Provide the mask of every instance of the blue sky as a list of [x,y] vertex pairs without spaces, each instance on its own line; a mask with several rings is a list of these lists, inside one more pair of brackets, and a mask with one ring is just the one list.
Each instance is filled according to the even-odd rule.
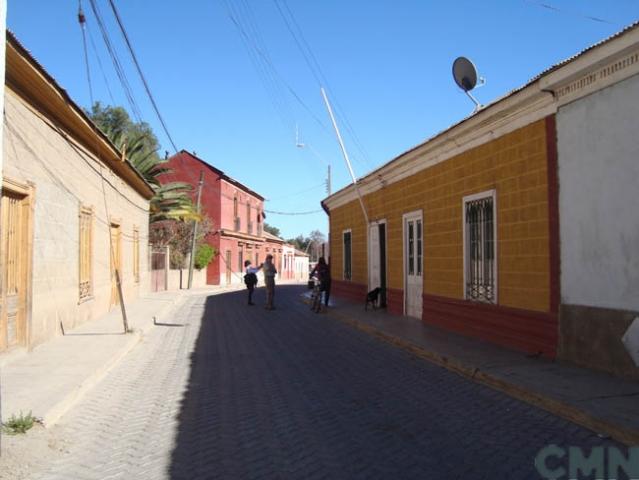
[[[458,55],[468,56],[487,82],[473,93],[484,105],[523,84],[540,71],[639,20],[638,0],[503,0],[499,1],[355,0],[187,0],[178,2],[165,0],[115,1],[143,71],[177,148],[191,151],[268,199],[266,222],[279,228],[286,239],[317,229],[327,234],[327,218],[320,207],[328,163],[332,166],[333,192],[351,182],[320,93],[319,83],[327,87],[355,172],[358,178],[469,114],[474,106],[452,81],[451,64]],[[8,27],[82,107],[90,104],[80,29],[77,22],[78,0],[8,0]],[[106,50],[89,0],[82,0],[88,31],[96,47],[97,55],[89,43],[89,59],[95,100],[130,108]],[[107,0],[95,0],[130,84],[143,120],[152,125],[165,151],[173,148],[162,130],[126,50]],[[269,212],[291,213],[314,212],[309,215],[283,215]],[[303,56],[298,45],[311,47]],[[296,148],[296,138],[306,146]]]

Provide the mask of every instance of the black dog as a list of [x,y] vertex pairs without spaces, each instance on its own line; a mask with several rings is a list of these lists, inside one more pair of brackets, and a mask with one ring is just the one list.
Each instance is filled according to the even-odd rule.
[[378,305],[379,301],[379,297],[381,290],[380,286],[376,288],[367,293],[366,297],[365,310],[367,310],[368,305],[371,304],[374,310],[375,309],[376,309]]

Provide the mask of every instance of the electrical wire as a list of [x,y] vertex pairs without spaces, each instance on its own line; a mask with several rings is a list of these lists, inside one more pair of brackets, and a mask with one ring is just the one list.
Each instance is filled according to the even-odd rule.
[[291,86],[288,82],[286,82],[273,63],[260,47],[254,44],[251,40],[246,30],[239,21],[233,14],[230,9],[229,0],[225,0],[225,4],[227,5],[227,12],[230,19],[237,29],[241,36],[245,37],[254,50],[259,56],[263,60],[264,64],[274,76],[276,80],[282,84],[293,98],[299,103],[323,130],[330,135],[330,130],[327,126],[312,110],[302,99],[295,90]]
[[534,5],[548,10],[557,13],[561,13],[583,18],[594,22],[607,24],[617,26],[622,25],[618,22],[615,22],[605,19],[581,13],[581,12],[572,11],[556,7],[547,3],[529,0],[524,0],[524,4],[525,3],[529,5]]
[[[355,132],[344,110],[339,102],[314,53],[306,39],[302,30],[293,13],[285,0],[280,0],[286,10],[286,14],[282,9],[278,0],[273,0],[289,32],[293,38],[300,52],[316,81],[319,87],[324,87],[330,94],[335,104],[336,112],[351,136],[357,148],[361,153],[363,161],[367,168],[372,168],[374,167],[364,146]],[[360,160],[356,154],[353,158]]]
[[132,90],[118,56],[112,43],[95,0],[89,0],[91,8],[94,14],[95,19],[98,25],[108,52],[113,64],[114,68],[122,86],[133,115],[138,123],[141,123],[142,119],[141,113],[132,93]]
[[263,210],[267,213],[278,215],[293,216],[309,215],[323,212],[323,210],[317,210],[302,212],[283,212],[268,210]]
[[145,77],[143,73],[125,28],[113,0],[108,0],[126,44],[144,86],[146,92],[165,133],[174,149],[175,153],[179,152],[177,148],[162,116]]

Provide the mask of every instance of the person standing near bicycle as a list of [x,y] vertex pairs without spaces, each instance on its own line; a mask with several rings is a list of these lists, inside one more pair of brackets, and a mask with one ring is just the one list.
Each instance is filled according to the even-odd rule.
[[325,307],[328,307],[329,299],[330,295],[331,281],[330,266],[326,261],[324,257],[320,257],[317,263],[311,272],[309,276],[311,278],[314,276],[316,276],[320,283],[320,296],[323,291],[324,295],[324,301]]

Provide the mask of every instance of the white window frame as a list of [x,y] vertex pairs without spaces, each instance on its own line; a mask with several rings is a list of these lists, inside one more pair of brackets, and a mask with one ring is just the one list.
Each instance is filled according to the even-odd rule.
[[[353,258],[352,254],[353,250],[353,235],[351,229],[347,229],[342,231],[342,279],[346,281],[352,281],[353,275]],[[345,278],[345,273],[346,257],[344,247],[344,238],[346,233],[350,233],[350,256],[349,254],[350,262],[350,278]]]
[[[499,301],[498,294],[498,242],[497,233],[498,229],[497,206],[497,195],[496,189],[489,190],[463,197],[462,202],[462,216],[463,238],[463,299],[475,301],[479,303],[493,304],[497,305]],[[484,302],[468,298],[467,291],[467,282],[470,263],[468,248],[466,213],[466,203],[482,199],[492,197],[493,209],[493,228],[494,258],[493,267],[494,289],[494,302]]]

